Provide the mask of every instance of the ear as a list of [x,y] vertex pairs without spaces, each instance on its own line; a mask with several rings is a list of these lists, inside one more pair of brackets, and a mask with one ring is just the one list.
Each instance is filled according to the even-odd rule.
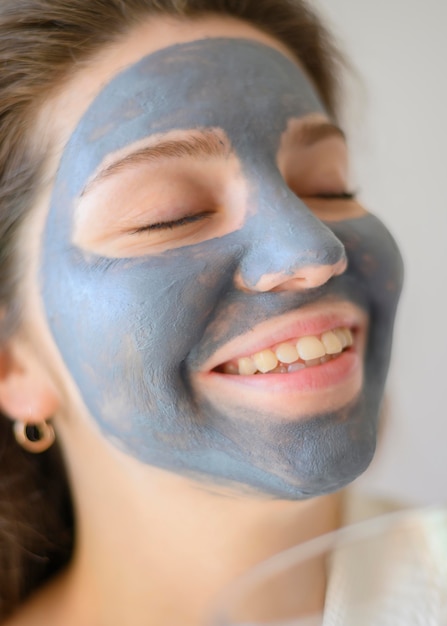
[[0,348],[0,407],[3,412],[12,419],[25,422],[40,423],[51,417],[56,413],[60,406],[59,396],[48,372],[38,360],[28,344],[22,339],[18,337],[12,337],[8,343]]

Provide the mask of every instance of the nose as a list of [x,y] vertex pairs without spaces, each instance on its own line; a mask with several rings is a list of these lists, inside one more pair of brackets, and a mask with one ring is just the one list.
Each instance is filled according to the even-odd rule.
[[244,228],[246,237],[245,253],[241,259],[235,278],[236,286],[243,291],[257,292],[278,291],[300,291],[320,287],[326,283],[333,277],[341,274],[347,269],[347,259],[344,246],[331,230],[308,209],[304,203],[291,192],[287,190],[275,207],[264,210],[261,206],[256,215],[251,218]]

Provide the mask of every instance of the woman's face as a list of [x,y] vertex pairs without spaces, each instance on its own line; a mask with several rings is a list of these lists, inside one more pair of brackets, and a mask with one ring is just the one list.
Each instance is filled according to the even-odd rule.
[[104,437],[138,460],[210,483],[244,487],[279,497],[302,499],[342,488],[365,469],[374,453],[378,412],[388,365],[393,321],[402,278],[401,258],[391,237],[382,224],[345,195],[349,190],[344,135],[332,125],[308,77],[282,46],[250,26],[236,21],[208,18],[195,22],[158,19],[147,23],[75,76],[51,110],[57,132],[72,135],[63,149],[40,242],[38,284],[50,334],[81,396],[90,420],[97,422]]

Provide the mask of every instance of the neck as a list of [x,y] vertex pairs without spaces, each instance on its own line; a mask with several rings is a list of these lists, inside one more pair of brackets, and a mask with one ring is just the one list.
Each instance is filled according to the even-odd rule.
[[[77,546],[71,569],[66,576],[66,584],[77,607],[85,607],[85,613],[75,621],[90,626],[138,625],[150,623],[156,626],[169,626],[175,623],[185,626],[205,625],[220,594],[235,578],[272,555],[338,527],[340,516],[340,495],[334,495],[297,502],[282,501],[217,491],[174,475],[137,464],[117,451],[109,451],[112,462],[102,458],[101,471],[93,477],[77,465],[76,477],[73,481],[78,514],[78,535]],[[92,467],[88,461],[83,467]]]

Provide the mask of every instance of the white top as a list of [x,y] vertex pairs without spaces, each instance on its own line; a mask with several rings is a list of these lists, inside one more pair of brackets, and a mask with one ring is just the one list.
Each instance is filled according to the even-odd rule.
[[[331,567],[322,626],[447,626],[447,508],[431,508],[396,513],[389,516],[376,518],[368,522],[343,530],[348,541],[336,549],[331,558]],[[362,539],[353,543],[348,540],[358,534]]]

